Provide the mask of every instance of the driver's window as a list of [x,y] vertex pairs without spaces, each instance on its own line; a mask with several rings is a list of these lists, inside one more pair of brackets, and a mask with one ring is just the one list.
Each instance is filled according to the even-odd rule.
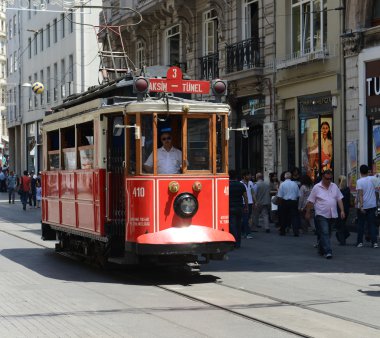
[[210,149],[210,118],[196,118],[189,118],[187,122],[187,157],[188,161],[187,170],[211,170]]

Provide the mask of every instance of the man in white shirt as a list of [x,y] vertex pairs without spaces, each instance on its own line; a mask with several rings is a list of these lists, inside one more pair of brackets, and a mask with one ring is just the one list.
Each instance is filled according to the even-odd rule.
[[299,188],[296,182],[290,180],[292,176],[290,172],[286,172],[284,176],[286,180],[280,184],[279,190],[277,195],[280,200],[281,207],[280,222],[280,235],[285,237],[287,227],[289,227],[292,223],[294,237],[299,237],[299,227],[300,221],[299,217],[298,208]]
[[378,248],[377,238],[376,215],[377,202],[376,199],[375,189],[377,186],[376,178],[368,175],[369,170],[367,165],[361,165],[360,170],[361,178],[357,182],[356,187],[358,194],[358,224],[357,243],[357,247],[363,247],[363,241],[364,229],[366,222],[368,225],[369,233],[372,245],[374,248]]
[[242,170],[242,179],[240,182],[245,186],[247,194],[248,204],[248,208],[244,209],[247,211],[243,212],[242,221],[242,236],[248,239],[252,239],[253,238],[249,224],[249,220],[250,220],[253,208],[253,189],[254,185],[252,181],[251,180],[251,175],[249,171],[248,170],[244,170],[243,172]]
[[[165,131],[161,134],[160,139],[162,143],[162,147],[157,149],[157,174],[178,174],[181,172],[182,160],[182,152],[174,147],[173,148],[172,142],[172,138],[170,133]],[[144,164],[144,168],[146,172],[151,173],[153,172],[153,153],[151,153],[148,158]]]

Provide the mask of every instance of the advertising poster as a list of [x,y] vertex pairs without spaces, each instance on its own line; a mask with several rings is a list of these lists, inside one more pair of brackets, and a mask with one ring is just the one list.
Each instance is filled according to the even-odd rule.
[[301,140],[302,144],[301,148],[302,164],[302,171],[308,175],[314,180],[315,180],[319,172],[328,169],[333,169],[333,146],[332,123],[332,117],[321,117],[319,118],[314,118],[305,120],[301,120]]
[[376,174],[380,173],[380,125],[374,125],[373,128],[373,157],[372,155],[373,161],[373,165],[372,170],[374,174]]
[[351,191],[354,192],[356,191],[356,182],[358,178],[358,163],[357,142],[348,142],[347,146],[348,158],[348,185]]

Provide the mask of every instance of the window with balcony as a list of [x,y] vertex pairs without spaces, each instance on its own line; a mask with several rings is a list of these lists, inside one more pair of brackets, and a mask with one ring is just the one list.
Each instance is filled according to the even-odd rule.
[[217,52],[217,37],[218,21],[217,14],[215,10],[211,10],[204,13],[203,18],[203,55],[207,55],[212,54]]
[[180,63],[180,40],[181,36],[180,31],[180,27],[181,26],[177,25],[170,28],[166,31],[166,64],[170,66],[177,65],[181,64]]
[[258,0],[244,0],[243,13],[243,39],[258,38],[259,36],[259,11]]
[[292,13],[291,17],[292,23],[292,52],[301,55],[316,51],[323,50],[327,41],[327,0],[292,0]]

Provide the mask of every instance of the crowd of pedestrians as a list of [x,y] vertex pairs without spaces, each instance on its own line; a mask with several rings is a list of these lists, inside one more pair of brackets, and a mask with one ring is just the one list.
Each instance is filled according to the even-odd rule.
[[9,170],[6,166],[0,169],[0,192],[8,193],[9,204],[15,204],[16,196],[18,194],[24,210],[26,210],[26,206],[28,205],[32,208],[40,208],[40,202],[42,198],[41,177],[33,172],[24,171],[20,177],[15,174],[13,170]]
[[380,177],[371,175],[367,165],[361,165],[360,170],[361,178],[357,180],[356,190],[353,195],[347,184],[347,178],[342,174],[338,179],[338,185],[333,182],[333,173],[331,169],[326,169],[321,172],[316,182],[312,181],[308,175],[302,175],[298,168],[284,172],[280,176],[280,182],[277,177],[277,173],[270,173],[266,180],[261,172],[252,177],[248,170],[243,171],[239,182],[237,174],[234,170],[230,170],[230,229],[236,240],[236,247],[239,248],[241,244],[241,238],[251,239],[255,237],[254,232],[262,230],[267,233],[276,229],[280,236],[292,235],[298,237],[302,234],[310,232],[317,236],[316,246],[319,254],[328,259],[332,259],[331,234],[334,229],[339,245],[346,245],[346,240],[350,235],[347,224],[350,208],[355,207],[356,211],[357,237],[356,246],[360,248],[364,245],[363,238],[367,239],[373,248],[378,248],[378,228],[376,218],[378,197],[376,191],[380,189]]

